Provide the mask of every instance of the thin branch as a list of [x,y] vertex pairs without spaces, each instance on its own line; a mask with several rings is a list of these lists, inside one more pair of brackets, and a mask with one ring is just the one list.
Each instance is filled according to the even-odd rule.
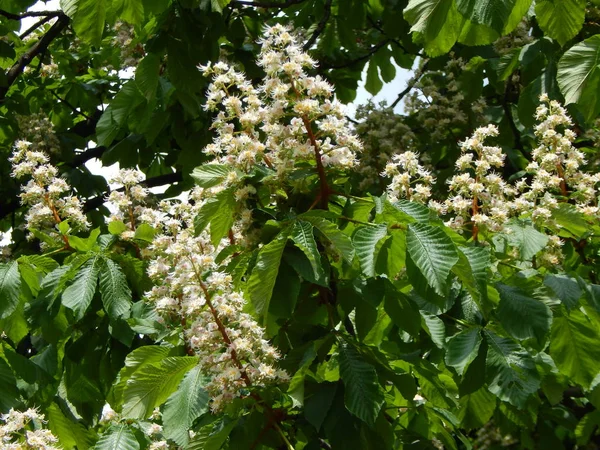
[[395,101],[390,105],[392,109],[396,107],[401,100],[412,90],[417,83],[427,70],[429,64],[429,60],[426,60],[419,70],[418,69],[414,76],[407,84],[406,88],[402,91],[399,94]]
[[79,153],[70,161],[65,164],[69,166],[75,168],[80,166],[90,160],[94,158],[99,158],[103,155],[107,148],[103,146],[98,146],[81,153]]
[[367,53],[355,59],[338,64],[324,65],[319,66],[320,71],[334,69],[340,69],[349,67],[357,63],[367,59],[375,53],[381,48],[391,41],[387,39],[371,47]]
[[29,28],[21,34],[18,37],[22,40],[41,26],[54,18],[56,16],[46,16],[34,24]]
[[31,17],[59,17],[64,15],[62,11],[58,10],[54,11],[29,11],[24,13],[18,14],[11,13],[4,10],[0,10],[0,16],[3,16],[11,20],[20,20],[24,18]]
[[235,7],[252,6],[260,8],[287,8],[301,3],[306,0],[287,0],[281,3],[275,2],[258,2],[243,0],[234,0],[229,3],[230,6]]
[[324,6],[324,10],[323,15],[317,26],[315,30],[307,42],[304,44],[303,49],[304,51],[308,51],[316,41],[318,37],[324,30],[331,15],[332,0],[325,0]]
[[28,64],[37,56],[46,52],[47,48],[54,39],[59,36],[62,31],[68,26],[70,19],[65,15],[61,13],[58,17],[58,19],[52,26],[40,39],[36,44],[31,47],[28,51],[21,55],[17,62],[10,68],[6,74],[6,81],[5,86],[0,87],[0,102],[2,102],[5,98],[9,88],[15,82],[17,78],[23,71]]
[[63,103],[67,106],[74,112],[82,116],[88,120],[92,120],[89,116],[82,111],[79,110],[71,104],[66,100],[60,97],[55,91],[51,90],[50,89],[50,93],[62,103]]

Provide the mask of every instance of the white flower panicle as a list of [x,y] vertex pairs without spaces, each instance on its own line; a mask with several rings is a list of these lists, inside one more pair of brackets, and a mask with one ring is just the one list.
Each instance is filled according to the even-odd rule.
[[32,145],[29,141],[20,140],[15,143],[13,154],[9,159],[13,166],[12,175],[17,178],[28,176],[32,178],[22,187],[21,200],[23,204],[30,206],[29,210],[26,216],[26,226],[30,229],[40,229],[45,228],[50,229],[65,219],[74,230],[84,230],[88,228],[89,224],[83,212],[82,204],[76,196],[70,195],[71,188],[67,182],[58,176],[58,169],[50,164],[47,154],[41,151],[32,150]]
[[411,151],[407,151],[400,154],[394,155],[391,162],[386,165],[385,171],[380,175],[386,177],[392,177],[392,181],[388,187],[388,193],[390,201],[394,202],[401,198],[417,202],[424,203],[431,197],[431,185],[435,181],[429,170],[427,170],[419,164],[419,159],[417,154]]
[[122,186],[122,190],[112,190],[108,198],[108,202],[109,209],[114,212],[110,216],[109,221],[121,221],[126,224],[128,224],[130,229],[121,233],[121,237],[125,239],[133,237],[137,222],[148,222],[148,210],[145,206],[149,193],[148,189],[138,184],[145,180],[145,175],[140,171],[136,169],[120,169],[116,176],[108,181],[112,184],[118,184]]
[[12,409],[6,414],[0,416],[0,448],[7,450],[36,449],[37,450],[59,450],[58,439],[54,436],[50,430],[42,428],[45,423],[44,415],[39,413],[36,409],[31,408],[23,412]]
[[319,76],[313,77],[307,75],[306,70],[315,67],[316,63],[296,42],[295,38],[285,26],[275,25],[265,31],[258,63],[267,73],[259,87],[255,88],[244,76],[223,62],[201,67],[205,76],[212,76],[213,81],[208,90],[206,108],[211,111],[220,110],[212,125],[218,136],[204,151],[215,158],[215,162],[231,165],[247,173],[257,164],[268,166],[276,170],[281,177],[294,168],[297,162],[319,159],[324,166],[345,169],[352,168],[356,163],[356,152],[360,150],[362,143],[351,133],[341,105],[332,99],[333,87]]

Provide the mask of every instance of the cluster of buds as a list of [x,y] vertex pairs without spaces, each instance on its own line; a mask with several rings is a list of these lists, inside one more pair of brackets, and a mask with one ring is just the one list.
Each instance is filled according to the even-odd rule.
[[32,143],[21,140],[15,143],[14,151],[10,159],[13,166],[12,175],[17,178],[28,176],[32,177],[22,189],[21,198],[23,204],[30,206],[26,218],[26,226],[30,229],[51,229],[65,219],[73,230],[83,230],[88,228],[89,224],[83,212],[82,205],[78,198],[69,194],[71,189],[67,182],[58,176],[58,169],[50,164],[47,154],[42,151],[32,149]]
[[29,409],[23,412],[12,409],[6,414],[0,416],[0,420],[4,422],[0,424],[0,440],[2,449],[11,450],[23,450],[27,449],[44,450],[59,450],[58,439],[54,436],[50,430],[42,428],[45,422],[43,414],[38,413],[36,409]]

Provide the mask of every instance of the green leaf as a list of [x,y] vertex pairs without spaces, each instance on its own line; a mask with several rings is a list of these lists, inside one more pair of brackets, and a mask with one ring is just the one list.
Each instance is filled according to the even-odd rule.
[[444,296],[446,289],[446,281],[452,268],[458,261],[458,254],[452,240],[444,232],[441,228],[435,227],[422,223],[414,223],[409,225],[407,236],[407,250],[412,260],[418,268],[429,284],[438,294]]
[[86,429],[82,423],[74,422],[65,416],[57,404],[53,403],[45,409],[44,413],[48,422],[48,426],[55,436],[57,436],[63,448],[77,448],[86,449],[92,447],[94,443],[94,433]]
[[535,4],[535,11],[537,22],[543,32],[563,46],[570,40],[575,37],[582,27],[585,19],[585,12],[586,4],[585,0],[537,0]]
[[404,10],[404,17],[412,26],[410,31],[421,33],[425,41],[425,49],[430,56],[438,56],[448,52],[455,43],[459,36],[462,27],[463,19],[456,8],[455,0],[410,0],[407,6]]
[[108,0],[60,0],[61,9],[72,19],[72,25],[77,36],[86,43],[99,46],[103,34],[107,9],[110,6]]
[[484,388],[481,388],[470,394],[461,397],[459,401],[459,409],[456,414],[461,423],[461,427],[468,430],[482,427],[487,424],[496,408],[496,400],[493,395]]
[[[110,103],[100,118],[96,126],[97,144],[101,146],[109,146],[114,140],[119,133],[121,128],[127,124],[127,119],[134,109],[141,103],[145,101],[134,80],[130,80],[125,84]],[[94,2],[97,0],[84,0]]]
[[511,339],[501,337],[487,330],[484,331],[488,348],[486,362],[486,376],[488,384],[488,390],[498,397],[501,401],[506,401],[522,409],[531,395],[540,388],[540,380],[533,359],[523,348]]
[[544,284],[552,289],[557,297],[561,300],[568,310],[570,310],[576,307],[583,293],[579,285],[576,280],[568,276],[557,274],[559,275],[548,274],[544,279]]
[[191,174],[191,177],[195,180],[197,185],[203,188],[210,188],[223,182],[234,169],[229,166],[217,164],[204,164],[194,169]]
[[552,314],[549,307],[541,301],[530,297],[523,292],[518,288],[498,283],[496,287],[500,295],[500,302],[497,313],[500,321],[505,330],[512,336],[517,339],[522,340],[532,338],[537,339],[539,345],[542,346],[552,323]]
[[365,360],[357,350],[346,342],[342,342],[339,347],[339,355],[340,375],[344,383],[345,388],[345,392],[344,396],[346,408],[351,413],[368,424],[373,425],[384,402],[384,398],[380,389],[375,368]]
[[377,245],[383,238],[387,236],[387,224],[379,224],[375,226],[367,226],[359,228],[354,235],[353,240],[354,247],[360,263],[363,274],[369,277],[375,276],[375,264],[377,249]]
[[338,228],[337,225],[324,218],[316,216],[312,216],[307,213],[298,216],[303,220],[311,223],[315,228],[326,240],[330,242],[346,261],[351,264],[354,257],[354,248],[351,239]]
[[228,189],[220,192],[214,197],[211,197],[202,207],[194,219],[195,233],[199,235],[210,223],[211,242],[216,246],[220,241],[229,231],[233,223],[234,215],[236,204],[233,191]]
[[447,343],[447,347],[445,359],[446,364],[456,369],[457,373],[462,376],[467,368],[471,363],[477,357],[480,345],[482,341],[479,327],[475,327],[463,331],[452,337]]
[[584,214],[577,210],[576,206],[568,203],[559,203],[557,207],[552,210],[552,217],[561,228],[561,233],[565,231],[569,233],[568,237],[574,237],[578,240],[589,234],[590,230],[589,224],[586,222]]
[[72,310],[77,320],[81,320],[91,303],[97,288],[101,257],[98,255],[94,255],[80,267],[72,284],[66,288],[62,295],[62,304],[66,307]]
[[384,309],[398,328],[408,333],[414,337],[418,336],[421,329],[421,317],[418,310],[408,297],[402,293],[397,291],[391,284],[386,285],[386,291],[384,303]]
[[125,424],[117,424],[115,425],[111,425],[100,437],[94,448],[96,450],[139,450],[140,446],[131,428]]
[[526,261],[530,260],[540,251],[545,247],[548,241],[548,236],[538,231],[531,225],[523,221],[518,220],[507,226],[511,231],[511,233],[507,235],[509,245],[516,247],[519,251],[521,260]]
[[21,279],[17,261],[13,261],[8,263],[0,263],[0,318],[5,318],[11,315],[18,307],[21,287]]
[[427,331],[431,338],[433,343],[440,349],[444,348],[445,344],[446,336],[446,329],[444,323],[440,318],[433,314],[422,312],[421,314],[425,323]]
[[116,235],[120,235],[120,234],[128,229],[127,225],[123,224],[125,223],[119,220],[115,220],[117,221],[111,221],[108,225],[108,230],[111,234]]
[[205,384],[205,377],[202,375],[199,364],[187,373],[177,389],[168,399],[164,407],[163,416],[164,431],[165,437],[171,439],[180,445],[186,445],[189,440],[189,431],[195,419],[199,417],[207,411],[209,399],[207,392],[203,388]]
[[233,429],[237,424],[238,420],[234,420],[220,427],[217,427],[212,424],[206,425],[201,428],[193,439],[189,443],[185,450],[219,450],[225,442]]
[[248,281],[247,290],[250,300],[258,314],[265,314],[265,318],[269,309],[269,305],[277,277],[282,256],[287,242],[288,236],[286,232],[281,232],[275,239],[261,249],[258,255],[256,264]]
[[575,435],[577,439],[577,445],[584,447],[590,443],[590,440],[597,432],[598,427],[600,427],[600,411],[596,410],[586,414],[580,421],[575,429]]
[[17,381],[8,363],[2,358],[0,358],[0,412],[7,413],[12,408],[16,406],[20,403],[20,398],[19,391],[17,387]]
[[135,233],[134,235],[134,239],[141,240],[150,243],[154,240],[154,237],[157,231],[153,227],[146,223],[142,223],[136,227]]
[[110,318],[115,319],[121,317],[129,318],[129,312],[131,307],[132,301],[131,291],[127,283],[127,280],[119,265],[109,258],[102,258],[99,282],[100,292],[104,307]]
[[[158,87],[160,75],[159,74],[161,62],[159,57],[153,53],[148,53],[138,64],[135,74],[135,80],[138,88],[148,101],[150,101],[155,97],[157,88]],[[132,3],[138,2],[140,0],[132,0]]]
[[185,356],[178,357],[168,357],[157,363],[146,364],[134,372],[127,382],[123,395],[124,400],[123,415],[128,418],[145,419],[149,417],[156,406],[163,404],[177,388],[181,380],[188,371],[198,364],[198,358]]
[[565,99],[565,105],[576,103],[588,122],[595,118],[600,112],[600,96],[596,95],[600,88],[600,35],[595,35],[585,40],[576,44],[564,53],[558,64],[557,82]]
[[211,1],[211,5],[213,10],[219,13],[222,13],[224,8],[229,4],[231,0],[209,0]]
[[[93,248],[96,243],[97,239],[100,234],[100,229],[96,228],[90,232],[89,238],[82,238],[75,236],[68,236],[69,245],[75,249],[81,252],[88,252]],[[60,223],[65,223],[64,221]]]
[[560,372],[568,376],[576,383],[580,384],[584,389],[588,388],[600,370],[600,348],[598,344],[600,340],[600,323],[596,320],[586,316],[579,310],[575,309],[568,314],[565,307],[561,307],[556,311],[551,331],[550,354]]
[[315,279],[321,279],[324,275],[324,271],[321,262],[321,257],[314,237],[312,224],[305,221],[299,220],[294,223],[290,236],[298,248],[305,254],[309,261],[313,270]]
[[383,86],[383,82],[380,78],[376,62],[372,59],[369,63],[365,85],[365,89],[372,95],[376,95],[380,91]]
[[[144,1],[140,0],[113,0],[116,4],[111,5],[117,12],[119,19],[124,21],[134,26],[141,25],[144,17]],[[139,64],[137,70],[140,68]],[[137,77],[137,71],[136,72],[136,79]]]
[[456,0],[457,8],[460,13],[466,18],[476,24],[485,25],[493,29],[501,34],[507,22],[516,3],[516,0]]

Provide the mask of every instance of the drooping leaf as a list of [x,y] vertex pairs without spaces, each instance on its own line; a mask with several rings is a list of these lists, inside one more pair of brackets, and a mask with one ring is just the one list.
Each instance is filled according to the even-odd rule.
[[407,250],[412,260],[425,278],[430,286],[440,295],[444,295],[446,288],[446,281],[451,269],[458,261],[458,255],[455,247],[452,241],[444,232],[441,228],[422,223],[414,223],[409,225],[407,236]]
[[284,249],[288,239],[287,232],[281,232],[275,239],[261,249],[249,280],[247,290],[249,298],[258,314],[266,314],[269,308],[270,299],[271,299]]
[[66,307],[72,310],[77,319],[81,319],[91,303],[97,287],[101,258],[99,255],[95,255],[80,267],[72,284],[66,288],[62,295],[62,304]]
[[568,276],[559,274],[556,275],[552,274],[548,274],[544,279],[544,284],[552,289],[557,297],[558,297],[569,310],[576,307],[583,293],[579,285],[576,280]]
[[484,388],[480,388],[474,392],[461,397],[459,401],[460,406],[456,414],[461,423],[461,427],[469,430],[475,428],[479,428],[485,425],[490,419],[496,407],[496,399],[491,393]]
[[143,419],[150,417],[155,407],[165,402],[176,389],[184,375],[198,363],[198,358],[183,356],[178,357],[168,357],[157,363],[152,363],[144,365],[133,373],[127,382],[123,394],[124,401],[123,410],[123,415],[128,418]]
[[108,0],[61,0],[60,4],[61,8],[72,20],[72,25],[78,37],[87,43],[97,46],[99,45],[103,34],[107,10],[110,6]]
[[210,223],[210,232],[213,245],[217,245],[221,239],[229,232],[233,223],[234,213],[236,205],[234,195],[231,189],[220,191],[216,196],[210,198],[202,207],[194,219],[195,232],[199,235]]
[[354,248],[351,239],[338,228],[335,224],[324,218],[306,214],[299,216],[304,220],[312,224],[319,233],[328,241],[329,241],[347,262],[351,263],[354,257]]
[[488,383],[488,390],[500,399],[518,407],[522,409],[531,394],[539,389],[540,379],[533,360],[529,354],[512,339],[504,338],[486,330],[484,333],[488,348],[486,362],[486,376]]
[[131,291],[127,283],[126,277],[119,265],[109,258],[103,258],[100,264],[100,276],[99,281],[100,292],[105,309],[111,318],[115,319],[123,316],[128,317],[132,302]]
[[0,318],[5,318],[11,315],[18,307],[21,287],[21,279],[17,261],[12,261],[7,263],[0,263]]
[[558,64],[557,82],[565,99],[565,104],[576,103],[589,122],[600,113],[600,97],[596,95],[600,87],[600,35],[595,35],[573,46],[563,54]]
[[203,188],[210,188],[219,184],[222,183],[233,170],[233,168],[229,166],[218,164],[204,164],[194,169],[191,174],[192,178],[195,180],[197,185]]
[[[160,75],[159,75],[161,60],[155,53],[148,53],[138,64],[135,74],[135,80],[139,89],[146,99],[150,101],[155,97],[157,88],[158,87]],[[139,0],[132,0],[132,2],[139,2]]]
[[20,396],[16,379],[13,372],[8,364],[4,359],[0,358],[0,412],[7,413],[12,408],[17,406],[20,402]]
[[575,36],[582,28],[584,21],[586,4],[585,0],[537,0],[535,6],[535,10],[537,22],[546,35],[557,41],[562,47]]
[[421,312],[427,331],[431,338],[433,342],[437,347],[441,349],[445,347],[446,341],[446,328],[444,322],[438,317],[436,315],[425,312]]
[[100,437],[94,448],[96,450],[140,450],[140,445],[129,425],[125,424],[116,424],[110,426]]
[[203,426],[189,443],[185,450],[219,450],[225,442],[233,429],[237,424],[237,419],[218,426],[211,424]]
[[312,224],[306,221],[298,220],[293,225],[290,236],[296,245],[305,255],[308,259],[313,270],[315,279],[321,279],[324,275],[323,268],[321,262],[321,257],[314,237]]
[[372,60],[369,63],[365,85],[365,89],[372,95],[376,95],[380,91],[383,86],[383,82],[380,78],[378,68],[376,61]]
[[[118,17],[122,20],[134,26],[141,25],[142,21],[144,17],[144,0],[115,0],[115,4],[111,5],[118,11]],[[139,71],[139,65],[138,68]]]
[[458,38],[462,27],[463,19],[456,8],[455,0],[410,0],[407,6],[404,10],[404,17],[412,26],[410,31],[421,33],[425,41],[425,49],[430,56],[437,56],[447,52],[450,50]]
[[186,445],[189,440],[189,431],[195,419],[207,411],[209,399],[207,392],[203,388],[206,381],[200,370],[200,366],[198,364],[187,373],[175,392],[169,397],[165,405],[163,415],[164,433],[166,437],[173,440],[180,445]]
[[456,369],[457,373],[462,376],[465,371],[471,362],[477,357],[480,345],[482,341],[479,327],[475,327],[470,329],[465,330],[454,336],[448,341],[445,358],[446,364]]
[[365,422],[372,425],[375,421],[384,402],[384,398],[380,389],[375,368],[365,360],[357,350],[343,341],[339,347],[339,353],[340,375],[344,383],[345,391],[344,397],[346,407],[351,413]]
[[600,323],[585,315],[579,310],[575,309],[567,313],[566,308],[562,307],[556,311],[551,331],[550,348],[550,354],[560,372],[568,376],[576,383],[587,389],[600,371],[600,349],[597,344],[600,339]]
[[66,417],[57,404],[53,403],[45,409],[45,415],[48,422],[48,426],[55,436],[57,436],[63,448],[89,448],[93,445],[95,438],[95,433],[87,429],[83,424],[78,422],[74,423],[73,421]]
[[500,295],[500,302],[497,313],[501,323],[506,331],[515,338],[520,340],[534,338],[542,345],[549,330],[552,320],[552,314],[549,307],[541,301],[536,299],[532,298],[518,288],[498,283],[496,287]]
[[[124,85],[111,102],[100,118],[96,127],[97,141],[98,145],[109,146],[117,136],[121,128],[125,126],[128,118],[132,111],[141,103],[146,100],[138,88],[134,80],[132,80],[124,84]],[[95,2],[95,0],[84,0],[90,2]],[[100,0],[100,4],[106,0]]]
[[356,253],[359,259],[362,271],[367,276],[375,276],[375,264],[377,245],[387,234],[387,225],[383,224],[379,224],[376,226],[366,226],[358,229],[354,235],[353,242]]
[[508,20],[517,1],[515,0],[457,0],[457,9],[464,17],[476,24],[485,25],[493,29],[500,34],[503,31]]

